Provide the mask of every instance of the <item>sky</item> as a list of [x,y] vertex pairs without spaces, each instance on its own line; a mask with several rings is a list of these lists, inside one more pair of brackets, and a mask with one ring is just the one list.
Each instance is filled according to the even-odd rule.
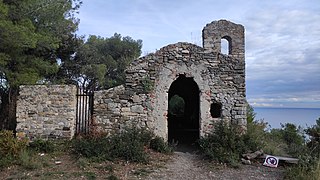
[[85,35],[86,39],[90,35],[97,35],[103,37],[110,37],[115,33],[119,33],[123,36],[129,36],[143,41],[142,55],[154,52],[167,45],[179,42],[191,42],[202,47],[202,30],[205,25],[216,20],[225,19],[245,26],[246,78],[247,101],[254,107],[283,107],[306,108],[320,108],[320,0],[189,0],[82,0],[83,3],[77,16],[80,20],[78,35]]

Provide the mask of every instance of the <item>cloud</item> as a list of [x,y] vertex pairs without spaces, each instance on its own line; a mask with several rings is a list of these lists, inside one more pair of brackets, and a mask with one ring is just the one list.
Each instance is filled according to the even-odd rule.
[[[111,37],[115,32],[137,39],[143,39],[143,53],[148,53],[167,45],[182,41],[191,42],[201,46],[201,31],[204,26],[214,20],[225,19],[244,25],[246,30],[246,80],[248,101],[258,103],[262,106],[271,105],[320,107],[320,72],[320,3],[316,0],[290,0],[282,1],[272,0],[268,1],[252,0],[237,0],[215,1],[214,3],[210,0],[177,0],[173,1],[165,0],[160,1],[152,0],[118,1],[114,0],[83,0],[84,4],[80,11],[80,25],[79,34],[93,34],[105,37]],[[275,99],[270,103],[268,99]],[[255,99],[265,100],[259,102]]]
[[262,104],[272,101],[273,105],[277,106],[274,100],[283,105],[294,104],[299,102],[304,105],[316,107],[320,107],[319,95],[312,94],[320,94],[320,26],[318,22],[320,22],[320,14],[309,9],[299,9],[292,7],[288,9],[278,6],[277,8],[264,10],[255,12],[255,16],[251,16],[247,18],[247,37],[246,46],[247,52],[246,56],[247,64],[247,77],[248,101],[252,103],[258,103]]

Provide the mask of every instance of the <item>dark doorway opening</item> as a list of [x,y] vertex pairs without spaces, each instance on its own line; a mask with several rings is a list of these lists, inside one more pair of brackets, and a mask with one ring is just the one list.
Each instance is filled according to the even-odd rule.
[[199,138],[199,115],[200,107],[199,88],[197,84],[192,77],[187,77],[182,74],[171,84],[169,91],[168,98],[169,96],[168,109],[168,142],[178,142],[178,146],[181,145],[191,145],[195,143]]

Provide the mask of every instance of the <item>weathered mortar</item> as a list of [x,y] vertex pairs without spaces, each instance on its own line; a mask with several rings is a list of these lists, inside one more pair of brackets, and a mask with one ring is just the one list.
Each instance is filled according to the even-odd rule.
[[23,86],[20,86],[20,89],[17,104],[17,126],[16,130],[18,134],[29,137],[30,139],[37,138],[64,138],[69,139],[73,137],[75,128],[76,108],[76,86],[68,85],[52,85],[48,86],[44,85],[27,85]]
[[[246,123],[245,72],[244,47],[244,29],[242,25],[235,24],[224,20],[212,22],[205,27],[203,31],[203,42],[204,48],[188,43],[176,43],[162,48],[157,52],[135,60],[126,71],[126,81],[125,85],[104,91],[95,92],[95,120],[98,126],[102,129],[109,132],[121,130],[126,125],[133,125],[146,127],[154,130],[155,134],[167,139],[168,135],[168,124],[167,120],[168,102],[168,92],[171,85],[179,75],[183,74],[187,77],[192,77],[199,87],[200,105],[200,113],[199,117],[200,129],[200,135],[202,136],[211,131],[213,126],[213,122],[219,120],[230,121],[245,129]],[[221,116],[216,118],[211,117],[210,109],[212,103],[221,104]],[[229,41],[229,55],[220,54],[222,37]]]

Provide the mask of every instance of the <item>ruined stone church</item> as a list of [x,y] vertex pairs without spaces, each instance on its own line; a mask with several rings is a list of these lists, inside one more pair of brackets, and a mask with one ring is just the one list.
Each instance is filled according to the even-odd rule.
[[[212,21],[204,27],[202,32],[203,42],[203,47],[188,43],[177,43],[166,46],[155,52],[135,60],[130,65],[126,70],[126,80],[125,84],[106,90],[94,92],[93,113],[93,119],[96,128],[111,133],[122,129],[127,126],[147,127],[157,135],[169,141],[175,140],[180,142],[186,139],[195,140],[211,132],[215,121],[224,121],[231,122],[245,129],[246,125],[246,109],[245,72],[245,46],[244,27],[226,20]],[[20,87],[20,96],[18,100],[17,117],[17,132],[53,134],[59,136],[73,137],[77,125],[75,122],[77,109],[76,104],[76,89],[68,86],[50,87],[38,87],[40,95],[44,88],[55,88],[50,90],[56,92],[53,97],[54,100],[42,99],[35,101],[28,101],[26,97],[37,94],[37,88],[33,88],[33,93],[28,95],[28,86]],[[171,113],[169,105],[179,102],[183,105],[179,113]],[[228,43],[228,54],[221,54],[221,42],[224,38]],[[41,100],[47,111],[59,111],[59,113],[49,113],[37,112],[45,108],[38,108]],[[63,98],[56,97],[62,90]],[[55,99],[62,99],[58,103],[54,106]],[[59,105],[64,103],[63,108],[57,109]],[[35,110],[29,110],[34,106]]]
[[[218,20],[206,25],[203,30],[203,48],[189,43],[178,43],[169,45],[162,48],[154,53],[133,61],[126,71],[126,84],[106,91],[95,92],[95,119],[101,128],[107,131],[120,128],[116,126],[125,126],[127,123],[149,128],[154,130],[155,134],[170,140],[176,139],[182,141],[183,138],[191,138],[196,139],[210,132],[214,121],[229,121],[243,127],[246,127],[246,104],[245,81],[245,49],[244,26],[224,20]],[[184,113],[178,116],[168,114],[169,103],[171,99],[176,94],[184,100]],[[228,40],[229,49],[229,54],[221,54],[221,39]]]

